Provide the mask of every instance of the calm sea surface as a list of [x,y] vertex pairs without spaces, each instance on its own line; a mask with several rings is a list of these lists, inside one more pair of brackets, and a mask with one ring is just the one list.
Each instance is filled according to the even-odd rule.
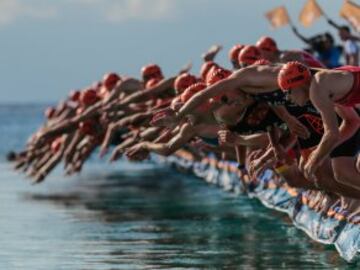
[[236,197],[206,184],[191,176],[178,173],[164,166],[147,163],[135,164],[122,161],[110,166],[94,157],[92,161],[86,165],[82,174],[71,178],[64,178],[60,169],[56,170],[43,184],[32,186],[24,176],[12,171],[10,165],[5,162],[4,156],[8,150],[21,148],[28,135],[41,123],[43,106],[28,105],[8,106],[1,105],[0,113],[0,269],[23,269],[32,270],[67,269],[71,270],[84,269],[244,269],[356,269],[360,266],[346,264],[340,259],[333,247],[327,247],[313,242],[302,232],[294,228],[285,215],[266,209],[258,202],[242,196]]

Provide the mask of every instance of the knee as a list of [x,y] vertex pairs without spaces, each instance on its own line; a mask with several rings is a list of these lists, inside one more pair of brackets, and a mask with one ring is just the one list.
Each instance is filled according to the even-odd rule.
[[348,178],[346,174],[346,171],[337,167],[336,166],[333,170],[334,176],[335,181],[341,184],[345,184],[349,181],[347,181]]

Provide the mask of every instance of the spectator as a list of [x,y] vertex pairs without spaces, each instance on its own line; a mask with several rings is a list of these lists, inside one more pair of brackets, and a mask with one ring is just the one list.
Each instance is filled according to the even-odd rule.
[[300,34],[297,29],[293,25],[292,29],[295,35],[299,38],[309,46],[306,50],[313,54],[315,53],[316,57],[328,68],[333,68],[341,66],[340,59],[342,52],[342,47],[334,45],[334,37],[328,32],[323,33],[325,34],[320,34],[310,38],[307,38]]
[[343,42],[344,54],[346,65],[358,66],[359,64],[359,48],[356,42],[357,41],[359,41],[359,38],[352,35],[351,32],[350,27],[346,26],[347,25],[340,26],[336,24],[336,23],[329,19],[328,20],[329,24],[337,29],[340,38]]

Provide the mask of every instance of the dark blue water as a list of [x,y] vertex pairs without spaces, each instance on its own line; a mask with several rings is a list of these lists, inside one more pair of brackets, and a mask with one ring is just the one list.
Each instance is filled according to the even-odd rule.
[[356,265],[349,265],[340,259],[334,248],[315,243],[304,234],[293,227],[286,216],[265,208],[256,201],[243,197],[236,197],[210,186],[191,176],[178,173],[166,167],[147,163],[133,164],[123,161],[111,166],[94,158],[81,175],[70,178],[64,178],[60,169],[56,171],[41,185],[31,186],[24,176],[12,171],[10,165],[5,163],[3,156],[9,149],[20,149],[29,134],[41,123],[43,106],[0,106],[0,171],[0,269],[29,269],[33,270],[54,269],[251,269],[358,269]]

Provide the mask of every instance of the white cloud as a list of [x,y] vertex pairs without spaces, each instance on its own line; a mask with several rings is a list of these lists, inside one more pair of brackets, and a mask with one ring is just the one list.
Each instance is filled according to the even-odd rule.
[[112,22],[120,22],[134,19],[145,20],[161,20],[165,19],[172,18],[176,9],[175,10],[176,1],[162,0],[124,0],[120,1],[115,1],[109,6],[105,12],[106,19]]
[[176,6],[179,1],[171,0],[65,0],[47,1],[35,0],[0,0],[0,25],[8,24],[12,23],[21,18],[49,19],[65,12],[70,9],[84,8],[85,7],[96,12],[98,12],[103,19],[110,22],[119,23],[130,20],[161,20],[173,18],[176,11]]
[[25,1],[15,0],[0,0],[0,25],[9,24],[20,18],[27,17],[31,18],[44,19],[50,18],[55,16],[57,12],[56,8],[54,6],[42,5],[36,6],[25,4]]

